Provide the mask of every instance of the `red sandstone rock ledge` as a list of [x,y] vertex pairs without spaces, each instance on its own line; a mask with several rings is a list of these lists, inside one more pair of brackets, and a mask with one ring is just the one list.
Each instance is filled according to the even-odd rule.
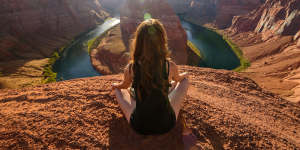
[[[121,81],[121,75],[114,75],[72,80],[37,86],[36,87],[14,90],[0,90],[0,149],[62,149],[66,148],[81,149],[126,149],[130,150],[151,149],[183,149],[180,133],[181,127],[179,125],[166,135],[145,137],[137,134],[130,128],[120,110],[116,100],[110,89],[112,83]],[[181,66],[179,71],[186,71],[190,73],[191,85],[184,103],[181,115],[186,118],[188,127],[192,128],[197,138],[196,148],[201,149],[296,149],[300,147],[300,106],[287,101],[264,91],[250,79],[242,77],[238,74],[233,72],[185,66]]]
[[260,86],[289,100],[295,102],[300,102],[299,68],[300,66],[300,47],[297,46],[300,29],[300,0],[294,0],[286,1],[284,0],[269,0],[249,14],[234,17],[231,27],[224,32],[242,49],[242,50],[246,58],[248,58],[251,62],[251,66],[246,71],[246,75],[257,82]]

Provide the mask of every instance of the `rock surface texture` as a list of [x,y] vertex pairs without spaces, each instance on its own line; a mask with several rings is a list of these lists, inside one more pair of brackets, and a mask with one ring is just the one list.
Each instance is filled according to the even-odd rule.
[[300,27],[300,0],[267,0],[263,5],[250,13],[245,15],[234,17],[232,25],[225,33],[236,43],[240,46],[245,55],[251,62],[251,67],[246,70],[247,74],[264,88],[280,95],[294,102],[300,102],[299,72],[298,70],[300,66],[300,49],[297,45]]
[[124,0],[99,0],[100,3],[103,8],[105,8],[105,10],[109,12],[113,15],[116,15],[120,13],[120,9],[124,3],[126,1]]
[[267,0],[264,4],[254,11],[250,13],[243,16],[238,16],[233,19],[233,23],[231,28],[238,32],[254,31],[258,33],[263,33],[263,39],[266,40],[271,37],[275,35],[295,35],[300,29],[300,0]]
[[178,17],[173,10],[169,5],[166,0],[127,0],[124,5],[121,11],[121,25],[122,37],[125,44],[128,49],[130,41],[137,27],[144,19],[145,14],[151,15],[155,19],[159,19],[163,23],[168,35],[169,43],[169,47],[172,52],[172,57],[174,61],[178,64],[187,64],[187,37],[186,33],[182,27],[180,21]]
[[244,1],[236,0],[181,0],[168,0],[168,1],[174,9],[176,13],[181,14],[183,18],[191,22],[202,25],[207,23],[211,23],[214,22],[217,27],[220,28],[225,28],[230,26],[232,22],[232,18],[237,15],[240,15],[248,13],[262,4],[262,0],[242,0]]
[[101,40],[101,41],[97,48],[92,50],[90,54],[92,66],[101,74],[103,75],[114,74],[122,72],[126,65],[128,64],[129,60],[129,52],[127,51],[125,46],[122,40],[120,25],[117,25],[108,31]]
[[[41,1],[31,0],[2,0],[0,7],[0,54],[0,68],[6,68],[3,73],[8,79],[0,79],[0,86],[5,83],[11,85],[15,83],[23,85],[28,84],[32,84],[27,81],[23,84],[21,80],[29,77],[41,79],[42,73],[42,67],[48,63],[40,63],[40,65],[35,67],[36,69],[27,70],[22,68],[27,62],[30,63],[34,60],[42,60],[52,55],[54,51],[70,42],[74,37],[94,27],[98,23],[102,23],[103,21],[108,15],[103,9],[97,0],[45,0]],[[40,72],[38,76],[31,72]]]
[[[183,148],[180,122],[170,133],[159,136],[142,136],[135,133],[130,127],[126,121],[111,90],[111,83],[121,81],[122,75],[115,75],[73,80],[38,86],[30,88],[14,90],[0,90],[0,149],[63,149],[67,148],[78,149],[120,149],[124,150],[153,149],[175,150]],[[192,129],[197,138],[196,149],[296,149],[300,147],[300,106],[280,98],[262,90],[255,82],[236,73],[221,70],[205,69],[195,67],[181,66],[180,71],[189,71],[190,85],[180,116],[185,118],[188,127]]]
[[51,55],[56,47],[61,46],[66,43],[62,40],[70,40],[80,33],[94,27],[97,22],[102,23],[107,14],[103,12],[99,2],[95,0],[88,0],[84,1],[78,0],[46,0],[38,2],[33,0],[26,0],[28,1],[19,0],[13,1],[5,0],[1,2],[0,23],[1,28],[0,31],[2,35],[0,37],[0,50],[1,52],[0,61],[5,61],[20,58],[31,58],[29,53],[33,53],[33,56],[39,55],[42,57]]
[[218,28],[226,28],[230,26],[232,22],[232,20],[234,16],[246,14],[250,12],[254,9],[258,7],[262,4],[260,0],[220,0],[217,2],[216,13],[216,24]]

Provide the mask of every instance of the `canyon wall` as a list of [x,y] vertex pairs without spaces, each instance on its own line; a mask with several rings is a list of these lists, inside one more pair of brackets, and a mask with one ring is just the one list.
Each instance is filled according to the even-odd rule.
[[263,39],[265,40],[275,35],[295,35],[300,29],[300,0],[267,0],[264,4],[254,11],[248,14],[240,16],[236,16],[233,20],[233,23],[231,27],[235,32],[242,32],[253,31],[259,33],[263,33]]
[[2,0],[0,7],[0,53],[1,51],[0,61],[8,61],[13,59],[50,56],[53,52],[55,47],[60,47],[72,38],[82,32],[84,32],[93,27],[98,23],[101,23],[108,15],[102,8],[100,4],[97,0],[45,0],[41,1],[29,0],[23,1],[25,0]]
[[120,10],[123,5],[125,1],[126,0],[98,0],[103,8],[105,8],[106,11],[113,15],[118,15],[120,12]]
[[232,25],[228,30],[225,30],[225,34],[237,44],[242,49],[244,56],[251,61],[251,66],[245,72],[245,74],[253,79],[264,88],[277,94],[291,101],[296,102],[300,101],[300,82],[299,78],[300,72],[300,46],[298,46],[300,42],[299,38],[300,30],[300,0],[267,0],[263,5],[248,14],[234,17]]
[[258,7],[262,4],[262,0],[219,0],[217,1],[216,12],[216,24],[218,28],[226,28],[230,26],[232,22],[233,17],[239,15],[247,14],[248,13],[254,9]]
[[182,14],[183,18],[193,23],[202,25],[208,23],[215,23],[215,25],[219,28],[225,28],[230,26],[231,24],[232,18],[237,15],[240,15],[248,13],[262,4],[263,0],[208,0],[168,0],[168,1],[172,6],[177,14]]
[[125,44],[128,49],[129,47],[130,40],[136,30],[137,26],[144,20],[144,16],[148,14],[155,19],[159,19],[163,24],[167,32],[168,37],[169,41],[169,47],[172,53],[171,57],[172,57],[175,62],[179,64],[187,64],[187,36],[185,31],[181,25],[180,21],[178,17],[173,10],[169,5],[166,0],[146,0],[142,1],[138,0],[127,0],[123,7],[121,11],[121,25],[122,37]]

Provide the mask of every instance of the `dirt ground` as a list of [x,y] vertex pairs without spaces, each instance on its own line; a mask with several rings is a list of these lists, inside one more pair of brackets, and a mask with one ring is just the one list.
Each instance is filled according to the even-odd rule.
[[[0,149],[63,149],[67,148],[76,149],[129,149],[133,150],[144,149],[183,149],[180,122],[170,133],[160,136],[142,136],[135,133],[129,126],[120,110],[114,95],[111,91],[111,83],[116,82],[121,82],[121,75],[114,75],[71,80],[27,88],[12,90],[0,90]],[[271,93],[265,91],[249,78],[241,77],[240,74],[222,70],[216,70],[185,66],[181,66],[179,70],[189,72],[190,86],[180,116],[187,120],[187,126],[192,129],[197,138],[197,143],[193,149],[300,149],[300,105],[285,100]]]

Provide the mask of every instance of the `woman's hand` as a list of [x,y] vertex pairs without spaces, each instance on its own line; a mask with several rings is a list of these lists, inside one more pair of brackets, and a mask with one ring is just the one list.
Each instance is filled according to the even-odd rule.
[[187,78],[188,76],[188,72],[184,72],[178,75],[181,76],[183,78]]
[[188,73],[186,72],[182,72],[184,73],[180,73],[178,77],[178,82],[180,82],[186,78],[188,78]]
[[119,84],[117,83],[113,83],[112,86],[112,90],[116,90],[114,89],[118,88]]

